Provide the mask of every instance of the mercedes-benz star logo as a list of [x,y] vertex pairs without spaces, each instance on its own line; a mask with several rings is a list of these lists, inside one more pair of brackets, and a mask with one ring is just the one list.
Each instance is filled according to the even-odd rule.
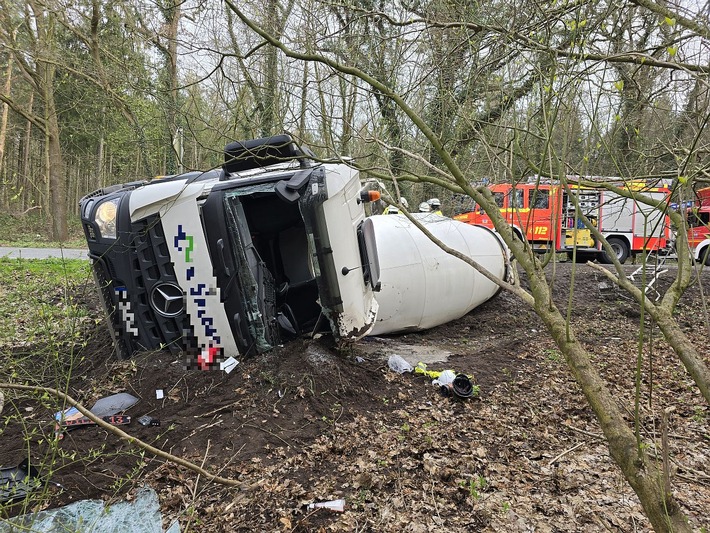
[[183,293],[182,289],[174,283],[159,283],[152,288],[150,301],[152,306],[157,313],[166,317],[174,317],[182,313],[184,304]]

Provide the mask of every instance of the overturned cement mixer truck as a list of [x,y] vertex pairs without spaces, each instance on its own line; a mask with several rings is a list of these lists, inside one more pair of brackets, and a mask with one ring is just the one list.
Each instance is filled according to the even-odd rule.
[[[330,330],[337,340],[357,340],[363,336],[426,329],[460,317],[496,294],[499,287],[464,262],[444,252],[403,215],[366,216],[364,205],[372,195],[363,190],[357,169],[340,162],[319,163],[307,148],[299,146],[288,134],[233,143],[225,147],[225,161],[221,169],[177,175],[107,187],[86,195],[79,205],[95,278],[119,357],[126,358],[139,351],[163,349],[185,353],[189,364],[204,369],[217,368],[225,359],[263,352],[297,336]],[[476,260],[493,275],[505,279],[508,267],[507,249],[493,231],[430,214],[420,214],[418,220],[442,242]]]

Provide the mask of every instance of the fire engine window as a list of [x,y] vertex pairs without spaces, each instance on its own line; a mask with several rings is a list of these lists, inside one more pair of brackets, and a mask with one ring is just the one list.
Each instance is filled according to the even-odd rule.
[[707,226],[710,221],[710,213],[704,212],[695,212],[689,211],[687,221],[688,219],[688,227],[694,227]]
[[524,195],[524,191],[520,189],[514,189],[509,191],[508,206],[511,208],[522,208],[523,206]]
[[531,189],[529,192],[529,205],[531,209],[549,209],[549,190]]
[[500,208],[502,208],[504,203],[504,193],[500,192],[501,193],[493,193],[494,198],[496,205]]

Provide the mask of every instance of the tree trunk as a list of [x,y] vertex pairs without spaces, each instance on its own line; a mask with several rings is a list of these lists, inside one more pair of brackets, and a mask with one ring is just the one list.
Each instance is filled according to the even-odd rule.
[[48,151],[49,159],[48,163],[49,205],[52,235],[52,239],[59,242],[65,242],[68,238],[67,211],[67,181],[65,173],[65,166],[60,143],[58,122],[52,94],[51,100],[52,106],[49,110],[49,114],[47,126],[48,132]]
[[94,183],[90,183],[90,178],[88,174],[87,178],[87,192],[97,188],[102,188],[105,181],[104,178],[105,140],[105,136],[103,128],[102,128],[97,149],[95,169],[95,178]]
[[166,174],[178,173],[182,165],[177,148],[178,122],[179,97],[178,90],[177,56],[177,41],[179,25],[182,14],[182,1],[177,1],[163,10],[166,21],[167,34],[165,36],[167,43],[165,62],[167,81],[168,102],[167,109],[168,137],[171,141],[170,148],[166,150]]
[[301,96],[298,132],[298,136],[302,139],[304,135],[306,127],[306,119],[308,103],[308,79],[309,71],[308,66],[310,65],[306,62],[303,66]]
[[[266,55],[263,76],[264,74],[264,90],[263,94],[264,110],[261,127],[261,136],[267,137],[276,133],[275,129],[278,122],[278,71],[277,50],[273,47],[267,47],[265,51]],[[278,34],[278,0],[267,0],[266,11],[266,23],[271,33]]]
[[343,78],[340,82],[341,103],[343,110],[342,132],[340,146],[340,154],[347,155],[352,155],[352,143],[354,134],[353,127],[358,95],[358,87],[357,80],[347,81]]
[[40,80],[44,107],[45,161],[45,173],[47,177],[43,207],[49,218],[52,239],[59,242],[67,241],[68,237],[67,214],[66,204],[67,200],[67,181],[65,173],[65,166],[60,141],[60,131],[54,93],[54,80],[56,69],[54,65],[40,60],[37,64],[37,79]]
[[[4,158],[7,134],[7,128],[9,112],[9,105],[3,102],[2,109],[2,115],[0,118],[0,180],[4,193],[3,198],[0,199],[4,211],[7,211],[9,207],[9,190],[8,173],[5,171]],[[12,87],[12,56],[9,56],[4,89],[4,94],[9,95]]]
[[[36,190],[31,179],[31,151],[32,129],[32,122],[27,119],[22,152],[23,158],[21,166],[20,179],[23,189],[23,211],[35,205],[41,205],[41,198],[36,197]],[[30,100],[28,104],[28,109],[31,114],[34,103],[34,92],[30,94]]]

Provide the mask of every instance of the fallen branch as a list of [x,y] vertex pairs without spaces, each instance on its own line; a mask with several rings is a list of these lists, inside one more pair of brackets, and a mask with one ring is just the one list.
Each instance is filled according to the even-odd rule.
[[228,411],[232,408],[236,406],[243,401],[241,399],[226,405],[221,406],[207,413],[200,414],[196,415],[193,415],[193,418],[204,418],[216,414],[220,413],[223,411]]
[[134,444],[140,448],[154,455],[193,471],[211,481],[244,490],[254,488],[245,483],[215,475],[186,460],[154,447],[144,442],[103,420],[70,396],[53,388],[37,386],[23,385],[0,382],[0,389],[9,389],[40,393],[47,393],[57,397],[78,410],[84,415],[106,430],[131,444]]
[[572,452],[586,444],[586,442],[581,442],[576,445],[564,451],[549,461],[548,466],[550,466],[557,462],[560,459],[566,455]]
[[675,476],[676,478],[681,479],[687,482],[694,483],[707,486],[710,486],[710,482],[704,479],[690,476],[686,474],[676,473]]
[[567,428],[585,435],[591,437],[598,439],[602,439],[605,437],[602,435],[586,431],[575,427],[569,424],[563,423],[562,425]]

